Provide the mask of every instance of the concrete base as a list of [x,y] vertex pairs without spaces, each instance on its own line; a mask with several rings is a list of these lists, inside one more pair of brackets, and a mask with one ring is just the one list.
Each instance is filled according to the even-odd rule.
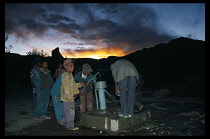
[[139,113],[133,115],[132,117],[128,118],[124,118],[117,116],[119,115],[115,113],[111,113],[106,110],[95,109],[94,111],[86,114],[82,114],[80,124],[87,127],[96,128],[103,130],[118,131],[128,128],[132,126],[138,125],[149,120],[151,116],[150,111],[143,111]]

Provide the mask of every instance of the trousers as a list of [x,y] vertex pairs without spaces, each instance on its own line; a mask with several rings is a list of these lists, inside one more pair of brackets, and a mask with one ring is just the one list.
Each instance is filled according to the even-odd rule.
[[74,128],[75,111],[75,101],[71,102],[63,102],[64,108],[64,115],[61,121],[61,123],[65,124],[66,129],[68,130]]
[[33,116],[34,118],[38,118],[42,116],[46,116],[47,114],[49,102],[50,96],[50,90],[44,90],[40,89],[40,91],[37,95],[36,104]]
[[80,112],[86,112],[86,107],[87,109],[87,111],[93,111],[93,94],[91,90],[90,92],[86,93],[81,93],[79,94],[80,100]]
[[55,95],[52,95],[52,99],[55,113],[56,119],[57,121],[61,121],[64,114],[64,109],[63,102],[60,101],[60,97]]
[[126,116],[129,115],[133,115],[134,113],[135,96],[135,93],[137,80],[136,76],[128,76],[126,77],[122,80],[118,82],[118,84],[120,92],[120,103],[122,115]]

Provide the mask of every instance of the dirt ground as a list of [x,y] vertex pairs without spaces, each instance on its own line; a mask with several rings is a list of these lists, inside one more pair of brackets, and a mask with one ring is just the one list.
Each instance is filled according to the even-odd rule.
[[[149,110],[151,114],[151,119],[144,123],[137,126],[131,127],[125,130],[116,132],[110,131],[104,131],[99,129],[95,129],[86,127],[80,125],[79,104],[77,99],[76,108],[75,125],[81,128],[77,131],[66,131],[64,126],[58,124],[55,119],[54,110],[52,106],[49,107],[48,112],[49,116],[51,116],[51,120],[44,120],[36,121],[32,119],[32,114],[34,108],[31,103],[31,97],[30,88],[21,88],[18,93],[22,92],[22,95],[13,92],[5,96],[5,136],[205,136],[205,99],[201,99],[194,97],[189,96],[185,96],[175,95],[181,92],[173,92],[173,95],[163,98],[157,98],[153,97],[154,89],[146,89],[142,90],[142,96],[141,101],[144,106],[143,110]],[[114,104],[109,102],[107,105],[108,110],[112,111],[116,108]],[[135,113],[141,112],[135,107]],[[117,103],[118,109],[119,107],[119,103]],[[14,89],[17,91],[19,89]]]

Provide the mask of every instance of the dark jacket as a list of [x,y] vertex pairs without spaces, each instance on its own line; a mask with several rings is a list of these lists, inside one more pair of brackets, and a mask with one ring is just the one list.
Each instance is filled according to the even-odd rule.
[[[83,78],[82,77],[82,71],[78,72],[78,73],[74,75],[75,82],[81,82],[86,84],[87,83],[90,81],[89,85],[91,82],[93,84],[93,80],[91,81],[89,80],[93,79],[93,77],[92,73],[89,73],[85,79]],[[80,91],[83,90],[85,94],[86,93],[87,93],[93,90],[93,85],[90,86],[84,86],[81,88],[79,88]]]
[[54,81],[53,80],[50,73],[50,69],[49,71],[47,68],[45,72],[43,68],[40,68],[40,71],[41,83],[40,87],[43,87],[39,89],[47,90],[51,89],[51,85],[52,86]]
[[125,77],[130,76],[136,76],[137,78],[138,83],[139,81],[139,74],[135,66],[129,61],[125,59],[121,59],[117,61],[112,64],[110,68],[112,72],[113,77],[115,82],[115,87],[118,88],[118,84],[117,83],[125,78]]

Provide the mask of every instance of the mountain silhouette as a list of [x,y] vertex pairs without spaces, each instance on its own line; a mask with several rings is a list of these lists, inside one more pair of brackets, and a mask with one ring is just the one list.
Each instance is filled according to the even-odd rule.
[[[196,86],[200,89],[204,90],[205,78],[205,41],[197,40],[189,39],[191,38],[179,37],[181,38],[174,39],[167,43],[162,43],[158,44],[153,47],[140,50],[122,57],[118,57],[112,56],[98,60],[89,58],[75,58],[75,68],[81,70],[81,66],[85,63],[89,63],[92,67],[95,73],[99,71],[102,75],[102,80],[106,80],[108,82],[113,82],[113,78],[111,74],[110,65],[114,62],[119,59],[126,59],[132,62],[136,67],[139,72],[143,77],[146,86],[151,87],[157,86],[161,86],[161,84],[183,84],[181,83],[189,84],[189,86]],[[18,54],[12,53],[5,53],[5,80],[6,86],[13,83],[16,84],[29,84],[30,80],[29,76],[33,61],[37,56],[32,56],[28,55],[26,56],[22,56]],[[49,64],[49,68],[53,71],[53,66],[55,62],[52,57],[42,57],[47,60]],[[14,70],[14,66],[15,68],[15,73]]]
[[[151,48],[145,48],[123,57],[124,58],[129,60],[133,62],[136,66],[140,73],[144,75],[145,80],[149,80],[152,82],[183,82],[192,81],[196,82],[196,79],[199,83],[204,77],[205,65],[205,42],[203,41],[190,39],[188,38],[180,37],[182,38],[175,39],[171,41],[168,43],[162,43],[155,46]],[[195,77],[195,76],[199,76],[200,77]]]

